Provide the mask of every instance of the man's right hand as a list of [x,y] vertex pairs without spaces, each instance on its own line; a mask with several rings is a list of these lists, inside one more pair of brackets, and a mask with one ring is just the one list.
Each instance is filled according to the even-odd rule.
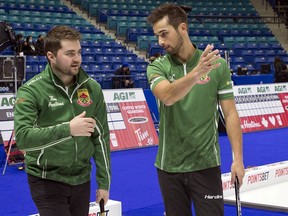
[[219,67],[220,65],[220,63],[215,63],[215,61],[219,59],[221,57],[219,53],[219,50],[213,50],[214,46],[215,45],[212,45],[208,44],[203,52],[197,65],[193,70],[194,71],[194,75],[197,79],[198,80],[202,77],[206,77],[210,72],[212,70]]
[[82,113],[72,119],[69,124],[70,124],[70,131],[72,136],[91,136],[91,132],[92,134],[94,131],[95,126],[96,122],[93,118],[85,117],[86,113],[86,111],[83,111]]

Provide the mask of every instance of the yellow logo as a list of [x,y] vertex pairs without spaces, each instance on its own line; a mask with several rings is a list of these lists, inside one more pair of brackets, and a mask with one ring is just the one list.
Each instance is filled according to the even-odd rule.
[[204,75],[206,76],[201,77],[197,83],[200,84],[205,84],[205,83],[209,82],[210,78],[208,75]]
[[77,103],[82,106],[85,107],[90,106],[88,105],[92,104],[92,101],[90,97],[89,93],[87,89],[78,89],[77,92],[78,98]]

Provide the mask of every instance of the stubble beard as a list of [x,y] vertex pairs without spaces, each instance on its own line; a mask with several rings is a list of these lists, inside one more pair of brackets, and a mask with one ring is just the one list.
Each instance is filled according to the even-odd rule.
[[171,46],[171,51],[169,51],[167,50],[168,53],[172,55],[173,55],[177,54],[183,45],[184,42],[182,41],[184,41],[182,36],[178,33],[177,36],[178,36],[177,39],[178,42],[174,48],[172,47]]

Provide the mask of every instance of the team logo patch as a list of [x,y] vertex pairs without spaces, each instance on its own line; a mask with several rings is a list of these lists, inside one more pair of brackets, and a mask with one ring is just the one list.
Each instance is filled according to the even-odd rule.
[[77,103],[82,106],[85,107],[89,106],[93,102],[90,97],[89,93],[87,89],[78,89],[77,92],[78,98]]
[[210,78],[208,75],[204,75],[206,76],[201,77],[198,82],[198,84],[204,84],[208,82],[209,82]]

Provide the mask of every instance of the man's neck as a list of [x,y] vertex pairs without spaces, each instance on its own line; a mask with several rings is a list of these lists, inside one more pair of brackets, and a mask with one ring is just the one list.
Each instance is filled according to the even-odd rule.
[[175,55],[176,58],[182,63],[183,63],[183,64],[188,62],[194,54],[196,50],[196,49],[193,44],[189,41],[189,43],[185,45],[183,45],[180,51],[176,54]]

